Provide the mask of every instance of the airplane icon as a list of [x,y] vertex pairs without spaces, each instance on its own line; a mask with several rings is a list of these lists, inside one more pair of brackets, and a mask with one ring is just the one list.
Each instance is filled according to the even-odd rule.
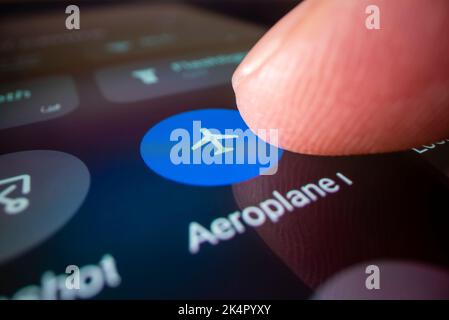
[[212,134],[209,130],[205,128],[201,128],[200,131],[202,133],[203,137],[202,139],[193,145],[191,149],[195,150],[201,147],[206,144],[211,143],[212,143],[215,148],[215,152],[214,155],[218,155],[235,150],[231,147],[224,147],[220,141],[218,140],[229,139],[233,139],[238,138],[238,135],[223,134]]

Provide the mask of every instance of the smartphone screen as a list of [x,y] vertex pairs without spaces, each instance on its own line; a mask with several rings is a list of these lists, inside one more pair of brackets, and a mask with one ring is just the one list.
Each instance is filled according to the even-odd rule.
[[[118,4],[82,9],[80,30],[66,30],[64,13],[52,11],[2,19],[0,30],[0,297],[4,299],[303,299],[337,296],[343,291],[362,299],[376,293],[365,289],[369,266],[379,267],[391,279],[410,273],[429,280],[430,285],[418,291],[426,297],[439,297],[441,286],[448,284],[449,244],[447,229],[449,225],[448,140],[441,141],[404,152],[350,157],[320,157],[292,153],[267,143],[250,131],[239,115],[231,84],[232,74],[240,62],[265,31],[262,27],[187,5],[186,4]],[[403,290],[412,283],[402,285],[392,284],[384,294]]]

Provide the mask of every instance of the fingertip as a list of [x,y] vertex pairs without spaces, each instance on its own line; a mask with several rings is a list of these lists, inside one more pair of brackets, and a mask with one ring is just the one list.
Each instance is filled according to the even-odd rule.
[[[381,30],[367,30],[364,25],[365,7],[373,1],[348,1],[342,6],[341,2],[327,1],[308,1],[306,6],[299,6],[265,35],[240,65],[232,79],[238,107],[245,121],[256,133],[258,129],[275,129],[279,131],[279,145],[294,152],[331,155],[385,152],[405,149],[424,143],[437,140],[448,136],[449,104],[449,76],[448,43],[440,41],[449,28],[447,9],[447,2],[437,1],[430,6],[419,0],[389,2],[377,1],[384,15]],[[419,17],[422,28],[409,34]]]

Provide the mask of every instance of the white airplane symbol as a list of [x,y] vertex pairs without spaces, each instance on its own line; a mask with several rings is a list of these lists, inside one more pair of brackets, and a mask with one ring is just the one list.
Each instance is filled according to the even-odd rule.
[[195,150],[206,144],[210,142],[214,145],[215,149],[215,155],[217,155],[232,151],[234,149],[231,147],[224,147],[220,141],[218,140],[229,139],[234,139],[238,137],[238,135],[233,135],[212,134],[209,130],[205,128],[201,128],[200,131],[203,135],[203,138],[192,146],[191,150]]

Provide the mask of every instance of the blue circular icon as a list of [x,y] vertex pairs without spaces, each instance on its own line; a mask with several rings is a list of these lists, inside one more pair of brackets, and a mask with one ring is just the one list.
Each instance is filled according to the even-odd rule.
[[[282,154],[282,150],[266,142],[255,135],[247,126],[241,117],[238,111],[225,109],[205,109],[186,112],[167,118],[153,127],[145,134],[140,147],[141,156],[148,167],[160,175],[168,179],[187,184],[205,186],[221,186],[241,182],[260,175],[274,174],[277,170],[277,164]],[[277,130],[267,130],[260,133],[272,141],[277,141]]]

